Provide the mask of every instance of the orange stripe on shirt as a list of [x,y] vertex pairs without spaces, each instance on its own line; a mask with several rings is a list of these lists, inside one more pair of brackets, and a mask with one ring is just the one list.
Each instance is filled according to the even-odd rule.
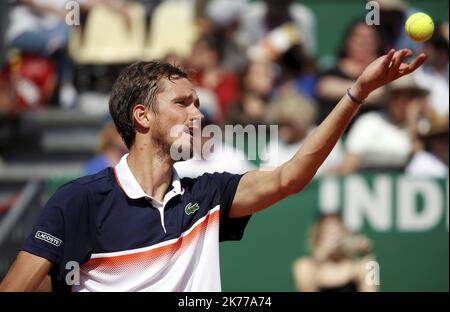
[[101,265],[110,266],[117,266],[136,263],[146,261],[153,261],[163,256],[167,256],[176,252],[181,248],[187,246],[191,243],[204,232],[209,224],[214,224],[219,223],[220,209],[207,215],[203,221],[195,226],[189,233],[184,236],[179,237],[176,241],[170,244],[146,251],[139,252],[131,254],[91,259],[82,265],[86,268],[91,267],[97,267]]

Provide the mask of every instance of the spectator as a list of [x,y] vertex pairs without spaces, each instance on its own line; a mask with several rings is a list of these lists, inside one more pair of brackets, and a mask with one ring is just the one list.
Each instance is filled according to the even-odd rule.
[[[338,99],[345,93],[348,88],[352,86],[356,79],[361,73],[365,67],[382,54],[382,48],[380,39],[377,31],[375,27],[369,26],[363,21],[358,20],[350,24],[348,29],[344,36],[343,44],[338,55],[338,59],[336,65],[321,74],[317,83],[316,90],[320,106],[318,122],[320,123],[329,113],[333,108]],[[375,107],[379,104],[384,89],[382,88],[373,93],[366,101],[366,105],[362,107],[365,111]]]
[[301,37],[307,51],[310,55],[314,54],[316,46],[315,27],[316,22],[314,13],[307,7],[299,3],[292,0],[266,0],[262,1],[256,1],[249,3],[247,7],[243,10],[240,29],[238,33],[238,40],[244,45],[255,45],[270,31],[286,23],[294,23]]
[[108,167],[112,167],[118,163],[123,155],[128,151],[122,139],[118,133],[113,123],[111,122],[105,125],[102,130],[99,139],[98,149],[98,154],[85,165],[84,173],[87,175],[94,174]]
[[300,258],[294,262],[293,270],[296,287],[299,291],[306,292],[352,292],[377,291],[377,285],[371,285],[366,282],[366,263],[374,259],[371,249],[371,243],[365,236],[352,234],[347,230],[339,215],[335,214],[328,214],[326,215],[321,215],[314,226],[310,235],[310,241],[311,255]]
[[189,67],[193,70],[192,80],[199,86],[214,91],[218,99],[221,110],[223,114],[230,108],[228,107],[237,101],[239,90],[238,79],[236,74],[221,67],[221,61],[223,53],[221,42],[212,35],[208,34],[199,38],[194,44],[191,55],[187,62]]
[[228,113],[228,119],[231,124],[261,124],[265,122],[267,104],[271,97],[277,77],[277,68],[275,64],[269,61],[259,60],[261,61],[251,61],[242,75],[241,84],[241,97],[237,105],[233,105]]
[[18,0],[13,2],[13,5],[10,11],[10,23],[7,31],[6,38],[9,46],[20,49],[24,53],[30,53],[48,57],[53,57],[57,60],[59,73],[58,73],[60,86],[58,99],[60,104],[64,107],[72,107],[76,104],[77,94],[76,90],[73,84],[73,66],[68,53],[69,27],[65,22],[66,11],[65,10],[66,0]]
[[222,44],[222,54],[221,67],[232,72],[242,72],[247,64],[247,60],[245,56],[245,47],[237,41],[237,30],[239,29],[240,21],[240,17],[245,6],[245,0],[211,0],[204,4],[204,16],[198,18],[198,23],[205,33],[213,34]]
[[425,122],[420,124],[418,128],[421,138],[424,144],[424,148],[417,151],[414,154],[406,169],[406,173],[413,176],[422,177],[430,177],[443,178],[448,177],[449,151],[449,115],[438,114],[430,111]]
[[437,26],[435,31],[431,39],[424,43],[423,50],[429,56],[425,65],[413,74],[418,85],[430,91],[429,97],[428,98],[434,110],[438,113],[443,115],[448,114],[449,110],[449,46],[448,39],[445,38],[445,28],[449,26],[444,24],[441,26]]
[[283,54],[278,61],[280,65],[282,74],[280,80],[280,86],[284,89],[292,89],[309,97],[315,100],[315,91],[317,79],[316,70],[314,59],[305,53],[302,45],[297,44],[294,45]]
[[[279,136],[279,140],[270,142],[267,151],[262,155],[263,167],[275,167],[287,161],[293,157],[303,143],[305,138],[315,129],[314,123],[317,112],[316,107],[309,99],[300,94],[290,91],[280,96],[271,103],[267,112],[267,119],[270,124],[277,124],[279,128],[278,132]],[[318,174],[326,172],[329,169],[339,165],[342,161],[343,157],[343,150],[342,143],[339,141],[330,154],[327,159],[318,170]]]
[[421,50],[421,44],[413,41],[409,38],[404,30],[404,26],[408,17],[413,14],[419,12],[419,10],[408,5],[405,0],[377,0],[380,7],[380,25],[378,27],[381,35],[383,48],[383,52],[386,52],[393,48],[395,49],[402,48],[408,48],[417,53]]
[[386,110],[382,112],[369,112],[360,116],[350,129],[346,141],[346,146],[347,154],[345,157],[343,165],[340,169],[341,173],[350,173],[360,169],[375,169],[404,170],[408,160],[416,147],[414,139],[414,134],[412,129],[416,129],[417,117],[426,106],[425,97],[429,91],[419,87],[411,76],[404,76],[389,85],[386,107]]

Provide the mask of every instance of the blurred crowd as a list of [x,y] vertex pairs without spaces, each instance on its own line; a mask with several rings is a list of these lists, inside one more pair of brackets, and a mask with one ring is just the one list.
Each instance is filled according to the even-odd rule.
[[[408,47],[417,52],[426,52],[429,58],[425,65],[415,73],[371,94],[358,115],[321,169],[319,173],[346,174],[361,170],[392,170],[422,176],[444,177],[448,175],[449,45],[448,21],[436,21],[434,36],[423,44],[417,44],[407,38],[403,29],[406,18],[418,10],[402,0],[378,0],[381,7],[380,26],[368,26],[363,17],[350,21],[336,54],[322,61],[317,58],[318,39],[316,33],[317,18],[312,10],[300,0],[263,0],[257,1],[235,0],[81,0],[77,1],[55,0],[16,0],[2,3],[2,14],[8,15],[1,34],[4,38],[0,79],[0,119],[16,118],[26,111],[51,107],[63,110],[76,110],[86,105],[83,93],[108,89],[99,87],[101,81],[108,87],[108,74],[114,79],[117,72],[108,68],[119,69],[137,60],[163,59],[188,69],[197,88],[206,122],[222,126],[226,124],[275,124],[279,126],[279,142],[271,142],[263,158],[266,166],[274,166],[292,157],[305,138],[327,115],[368,64],[392,48]],[[103,133],[100,154],[107,155],[88,164],[86,173],[118,161],[117,150],[124,154],[125,150],[108,124]],[[213,169],[222,164],[236,164],[231,156],[223,156],[215,165],[203,166]],[[251,163],[237,165],[232,171],[245,171],[252,167]],[[86,71],[96,82],[86,79]],[[185,165],[187,172],[194,167]]]

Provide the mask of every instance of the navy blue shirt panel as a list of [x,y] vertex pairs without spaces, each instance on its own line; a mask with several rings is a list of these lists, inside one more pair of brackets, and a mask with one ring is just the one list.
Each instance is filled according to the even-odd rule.
[[[92,202],[89,198],[89,193],[86,187],[75,182],[71,182],[61,187],[50,199],[45,206],[31,234],[22,246],[22,250],[47,259],[52,262],[57,266],[60,277],[64,276],[66,263],[70,261],[74,261],[82,263],[88,260],[91,252],[95,246],[95,226],[93,222],[95,218],[93,215]],[[48,234],[60,240],[60,245],[55,245],[48,242],[48,241],[36,238],[38,232]]]

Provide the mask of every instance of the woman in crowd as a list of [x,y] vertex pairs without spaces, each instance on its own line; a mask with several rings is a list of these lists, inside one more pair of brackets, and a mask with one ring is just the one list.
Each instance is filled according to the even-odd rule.
[[354,235],[349,233],[339,215],[335,214],[329,214],[320,216],[317,222],[313,227],[310,237],[311,256],[302,257],[295,261],[293,270],[296,287],[299,291],[312,292],[320,291],[323,292],[337,292],[378,291],[378,282],[377,272],[368,272],[367,267],[372,268],[369,263],[375,258],[372,254],[371,245],[370,241],[362,235]]

